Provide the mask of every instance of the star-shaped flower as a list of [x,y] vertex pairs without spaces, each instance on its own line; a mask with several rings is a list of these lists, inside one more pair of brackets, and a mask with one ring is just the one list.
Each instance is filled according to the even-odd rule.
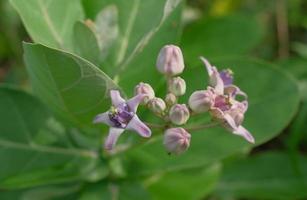
[[102,123],[106,124],[110,126],[109,133],[106,139],[104,146],[106,150],[111,150],[115,145],[119,137],[126,129],[137,132],[141,136],[147,138],[151,136],[151,131],[139,118],[136,114],[137,108],[140,103],[145,97],[147,95],[139,94],[130,99],[126,101],[120,95],[119,91],[115,90],[111,90],[110,95],[112,102],[112,106],[110,110],[106,112],[97,115],[94,120],[94,123]]
[[[248,107],[247,95],[236,86],[232,84],[233,80],[232,72],[229,70],[223,70],[219,72],[216,67],[211,65],[205,58],[201,57],[201,59],[204,63],[208,73],[209,77],[210,87],[209,86],[206,94],[211,94],[210,98],[214,101],[210,106],[209,111],[212,116],[213,117],[222,123],[223,126],[229,130],[234,134],[239,135],[245,138],[249,143],[254,143],[255,141],[252,135],[241,125],[243,121],[245,113]],[[238,96],[243,96],[244,100],[240,102],[235,98]]]

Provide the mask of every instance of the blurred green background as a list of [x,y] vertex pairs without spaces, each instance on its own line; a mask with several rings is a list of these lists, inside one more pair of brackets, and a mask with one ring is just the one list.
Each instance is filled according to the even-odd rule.
[[[31,164],[31,160],[27,158],[27,153],[17,154],[13,151],[8,151],[0,141],[0,199],[129,199],[210,199],[214,200],[247,199],[307,199],[307,18],[307,0],[188,0],[180,4],[165,26],[160,28],[150,47],[144,49],[140,56],[134,59],[127,66],[129,70],[121,74],[119,84],[128,95],[132,94],[133,86],[144,79],[159,88],[162,83],[154,69],[154,63],[158,51],[164,44],[175,43],[182,47],[187,67],[184,76],[190,87],[187,91],[203,88],[206,82],[199,74],[204,73],[198,58],[202,54],[218,67],[230,67],[234,72],[240,87],[247,91],[252,106],[247,116],[247,126],[256,136],[257,146],[249,146],[240,140],[233,139],[220,130],[209,132],[203,138],[195,135],[195,139],[191,144],[191,150],[178,159],[167,156],[159,143],[134,149],[128,153],[107,161],[109,169],[105,171],[104,158],[102,162],[86,160],[94,166],[83,166],[76,170],[73,164],[85,161],[76,159],[72,165],[60,165],[40,171],[44,166],[36,167],[34,171],[20,167]],[[0,94],[0,136],[6,134],[5,119],[12,119],[14,124],[15,117],[8,113],[13,112],[6,100],[7,96],[14,96],[14,103],[22,109],[29,106],[28,117],[36,118],[39,125],[39,119],[50,115],[49,111],[39,112],[40,103],[36,98],[32,103],[31,97],[18,94],[20,90],[32,94],[29,75],[24,64],[22,41],[33,42],[15,9],[9,1],[1,0],[0,5]],[[72,126],[49,120],[47,133],[60,132],[61,139],[67,128],[62,132],[63,127],[70,127],[69,131],[79,147],[89,148],[92,144],[100,145],[95,136],[85,137],[79,134]],[[131,43],[138,41],[143,30],[145,33],[155,11],[146,11],[144,6],[144,21],[139,23],[132,35]],[[84,0],[82,4],[86,18],[94,19],[104,1]],[[102,62],[107,67],[103,69],[112,78],[116,77],[114,71],[111,67],[114,59],[110,57]],[[95,64],[100,65],[101,63],[82,51],[78,53]],[[123,10],[130,11],[129,3],[122,3]],[[145,7],[154,6],[156,2],[152,1]],[[30,130],[35,130],[34,125],[29,122]],[[86,127],[86,131],[97,133],[90,128]],[[106,176],[110,169],[112,176]],[[113,182],[113,176],[119,178]],[[65,136],[65,141],[72,139]],[[15,171],[11,177],[10,170]],[[162,0],[156,4],[164,4]],[[68,159],[63,156],[62,160]],[[42,102],[46,104],[43,97]]]

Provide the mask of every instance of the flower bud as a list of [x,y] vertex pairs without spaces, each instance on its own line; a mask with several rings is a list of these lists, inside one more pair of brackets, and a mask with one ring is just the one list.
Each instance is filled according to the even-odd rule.
[[165,101],[168,106],[170,106],[174,105],[177,101],[177,100],[176,96],[172,93],[168,93],[165,98]]
[[156,98],[156,97],[154,98],[148,102],[149,109],[150,109],[155,113],[161,114],[166,109],[166,105],[164,101],[160,98]]
[[188,148],[190,144],[190,140],[191,136],[185,129],[181,128],[170,128],[165,131],[164,138],[164,145],[168,152],[171,153],[172,153],[177,155],[182,153]]
[[153,99],[155,97],[155,93],[153,89],[150,85],[146,83],[140,82],[135,88],[135,95],[141,94],[145,94],[147,96],[143,99],[142,103],[147,104],[149,100]]
[[207,111],[213,106],[214,102],[214,93],[210,90],[201,90],[193,92],[189,99],[189,105],[192,110],[197,113],[205,112]]
[[186,84],[184,80],[180,77],[176,77],[172,78],[169,82],[169,91],[175,95],[178,96],[184,95],[186,91]]
[[169,75],[171,76],[176,75],[182,73],[182,72],[184,68],[184,63],[183,56],[181,50],[178,46],[172,45],[165,45],[160,51],[158,56],[156,65],[159,72],[160,72],[163,74]]
[[185,124],[189,118],[190,114],[189,115],[189,111],[186,105],[184,104],[175,104],[175,105],[171,107],[169,114],[170,119],[174,124],[179,125]]

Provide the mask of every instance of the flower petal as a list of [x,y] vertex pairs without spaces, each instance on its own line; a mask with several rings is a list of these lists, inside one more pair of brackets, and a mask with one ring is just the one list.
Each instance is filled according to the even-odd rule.
[[247,94],[240,90],[240,88],[234,85],[230,85],[224,88],[225,95],[226,94],[230,96],[230,97],[234,98],[238,95],[241,96],[246,100],[247,98]]
[[100,114],[99,114],[94,118],[93,123],[103,123],[108,125],[111,126],[114,124],[111,122],[108,114],[109,113],[108,111]]
[[145,137],[150,137],[151,135],[151,130],[139,119],[137,115],[134,115],[134,116],[128,124],[126,128],[127,130],[131,130],[137,132],[140,136]]
[[255,141],[254,137],[250,134],[251,133],[242,126],[239,126],[233,133],[237,135],[239,135],[246,139],[247,141],[254,144],[255,142]]
[[105,141],[104,148],[107,150],[112,150],[116,143],[119,137],[124,131],[124,129],[116,128],[110,128],[109,133]]
[[119,91],[117,90],[111,90],[110,92],[110,96],[112,101],[112,105],[116,107],[121,104],[125,102],[125,101],[121,96]]
[[203,62],[204,63],[208,73],[209,77],[211,77],[213,73],[213,68],[207,59],[203,57],[200,57],[200,58]]
[[227,123],[228,126],[227,127],[231,129],[232,133],[233,132],[238,128],[235,122],[235,121],[232,116],[228,114],[224,114],[224,118],[226,123]]
[[127,105],[129,106],[131,112],[136,113],[138,106],[141,102],[146,96],[145,94],[139,94],[135,96],[127,101]]

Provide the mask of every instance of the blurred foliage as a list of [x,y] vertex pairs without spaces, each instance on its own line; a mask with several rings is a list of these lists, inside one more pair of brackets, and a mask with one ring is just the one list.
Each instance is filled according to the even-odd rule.
[[[307,113],[307,0],[188,0],[177,5],[178,0],[103,0],[12,0],[0,2],[0,163],[0,200],[79,199],[93,200],[104,199],[218,199],[306,199],[307,177],[306,171]],[[254,133],[257,144],[252,146],[218,128],[193,133],[191,147],[187,153],[178,157],[166,155],[159,134],[149,143],[138,140],[131,134],[125,134],[124,139],[136,147],[110,158],[102,153],[100,145],[106,131],[106,126],[91,126],[91,117],[107,108],[109,101],[104,92],[110,88],[121,88],[129,97],[135,84],[145,80],[158,89],[164,81],[154,67],[157,53],[162,46],[169,43],[177,43],[183,48],[186,64],[184,77],[188,83],[187,94],[180,101],[186,100],[194,89],[204,89],[207,79],[198,57],[206,56],[218,67],[229,67],[235,72],[236,82],[249,95],[250,107],[246,117],[246,126]],[[197,124],[209,119],[197,118],[193,123]],[[160,89],[157,95],[164,96],[166,91]],[[147,112],[141,114],[148,119]],[[127,147],[120,141],[120,146]]]

